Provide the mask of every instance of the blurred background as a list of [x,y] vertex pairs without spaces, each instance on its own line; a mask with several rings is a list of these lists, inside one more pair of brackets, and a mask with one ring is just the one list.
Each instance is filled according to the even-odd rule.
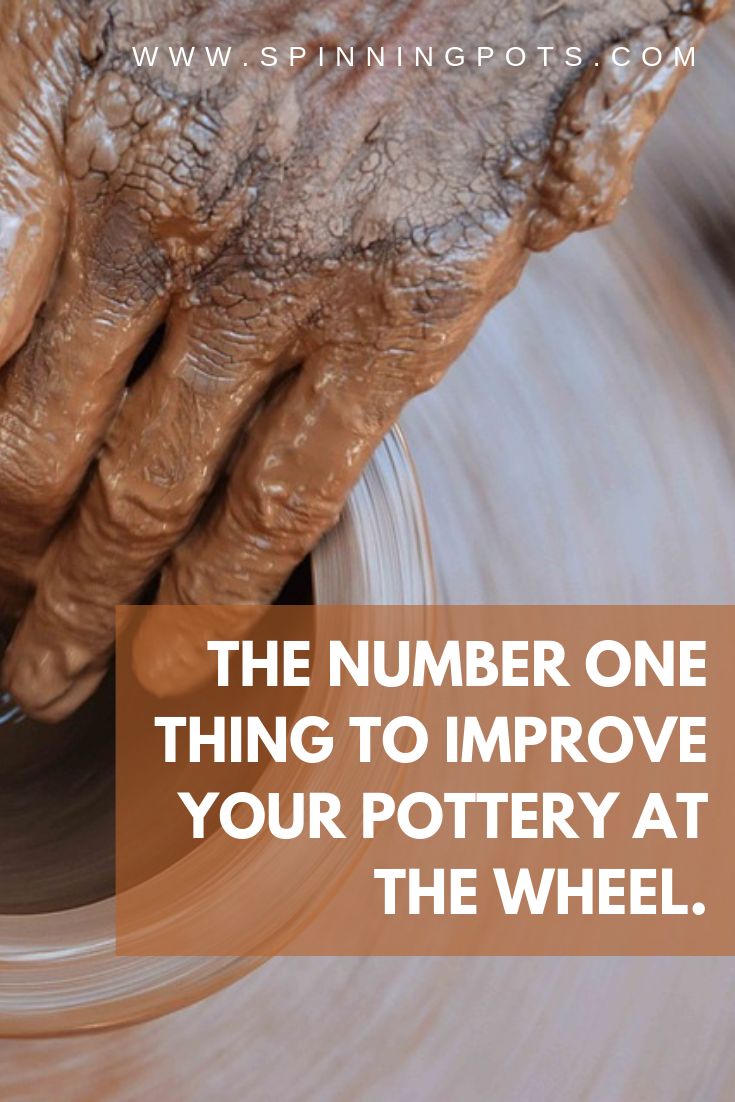
[[[455,602],[735,602],[735,79],[735,20],[716,26],[638,166],[636,191],[614,227],[571,240],[551,255],[533,258],[518,290],[489,317],[477,339],[440,388],[412,405],[403,421],[429,513],[441,600]],[[276,960],[201,1004],[156,1022],[111,1033],[68,1039],[0,1042],[0,1095],[7,1099],[120,1100],[166,1097],[182,1102],[359,1099],[363,1102],[580,1099],[650,1102],[735,1098],[735,961],[711,959],[346,960]]]

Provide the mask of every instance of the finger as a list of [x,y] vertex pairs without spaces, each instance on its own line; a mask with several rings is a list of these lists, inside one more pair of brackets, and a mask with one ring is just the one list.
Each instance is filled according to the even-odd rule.
[[[4,519],[0,535],[0,581],[31,584],[40,555],[76,495],[104,435],[121,402],[128,374],[151,335],[164,319],[168,301],[163,293],[149,292],[144,270],[132,258],[126,267],[111,255],[114,242],[104,235],[86,249],[70,248],[48,303],[28,342],[0,374],[0,513]],[[134,236],[134,228],[118,224],[115,231],[122,239]]]
[[4,685],[29,713],[43,719],[65,714],[67,700],[78,702],[77,679],[84,678],[92,688],[108,663],[114,636],[114,607],[133,601],[195,519],[206,496],[227,459],[241,427],[273,378],[275,345],[268,341],[268,355],[242,364],[250,349],[248,340],[231,331],[215,331],[207,310],[180,310],[169,319],[165,344],[155,364],[132,390],[104,444],[97,469],[74,516],[52,544],[41,566],[37,592],[8,650],[3,669]]
[[[201,609],[194,625],[182,606],[159,606],[145,611],[145,631],[134,638],[131,658],[134,672],[140,684],[154,695],[165,697],[189,694],[216,678],[218,666],[216,653],[208,650],[207,641],[213,639],[246,639],[267,610],[267,606],[211,606]],[[152,660],[157,677],[151,677],[148,666]]]
[[11,82],[10,88],[0,90],[0,366],[8,360],[27,339],[35,317],[47,293],[63,241],[66,209],[66,190],[60,159],[54,147],[48,123],[39,117],[37,104],[30,103],[14,89]]
[[[158,597],[158,604],[238,604],[268,602],[278,594],[288,576],[324,533],[337,522],[346,498],[378,442],[393,424],[406,400],[435,380],[434,372],[419,371],[412,359],[396,352],[370,353],[363,348],[331,347],[313,356],[275,404],[258,419],[233,472],[225,494],[210,521],[195,530],[175,553],[165,572]],[[136,668],[147,689],[164,696],[182,689],[179,670],[190,671],[206,652],[205,642],[197,638],[181,639],[175,653],[175,666],[157,644],[158,635],[144,620],[135,644]]]

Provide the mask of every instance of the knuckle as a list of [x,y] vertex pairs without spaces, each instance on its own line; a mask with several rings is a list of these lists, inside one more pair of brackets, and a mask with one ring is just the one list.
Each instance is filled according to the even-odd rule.
[[409,300],[413,316],[418,320],[430,318],[434,323],[454,322],[466,315],[475,305],[480,289],[476,282],[470,278],[466,265],[454,262],[439,263],[429,271],[421,272],[414,288],[413,295]]
[[184,480],[163,486],[150,470],[137,471],[133,468],[124,467],[120,459],[108,455],[101,456],[96,483],[96,497],[92,510],[103,541],[110,542],[124,541],[145,550],[165,544],[182,533],[187,527],[198,496]]
[[388,318],[391,327],[421,340],[428,338],[446,326],[458,324],[473,308],[480,291],[478,284],[471,276],[466,264],[459,260],[447,261],[418,262],[397,268],[385,293]]
[[397,273],[388,292],[388,324],[385,337],[390,344],[391,358],[404,360],[408,397],[424,392],[440,380],[448,366],[462,350],[480,323],[488,307],[488,292],[479,267],[460,257],[450,261],[413,264]]
[[311,488],[306,492],[293,491],[282,503],[279,518],[279,530],[296,539],[301,536],[311,540],[335,525],[339,519],[342,509],[342,500],[337,498],[326,488],[319,490]]
[[444,364],[426,363],[417,364],[415,370],[406,377],[405,386],[408,400],[421,395],[434,388],[444,376],[447,369]]
[[315,539],[336,524],[341,512],[342,502],[325,487],[319,490],[311,486],[286,487],[279,484],[270,484],[262,478],[255,480],[246,502],[233,510],[240,528],[250,536],[263,551],[276,549],[282,552],[290,550],[304,552],[309,549]]

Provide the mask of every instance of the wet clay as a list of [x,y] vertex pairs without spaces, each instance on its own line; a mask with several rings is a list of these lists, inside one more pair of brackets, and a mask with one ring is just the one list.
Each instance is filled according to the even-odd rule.
[[[49,728],[22,715],[7,696],[0,698],[0,914],[29,914],[65,910],[111,896],[114,891],[114,680],[110,674],[92,699],[70,719],[58,725],[49,739]],[[10,628],[0,625],[0,653]]]
[[[649,51],[660,51],[664,62],[654,69],[639,65],[631,74],[615,62],[618,47],[611,47],[586,72],[568,97],[558,117],[546,163],[537,185],[539,204],[529,223],[526,244],[532,250],[548,250],[571,233],[611,223],[632,188],[634,166],[643,141],[667,106],[682,75],[675,62],[699,44],[703,33],[703,22],[695,18],[680,18],[663,27],[648,28],[636,35],[631,45],[642,58]],[[707,4],[701,12],[702,20],[715,17],[719,7]]]
[[[56,725],[51,738],[47,726],[25,716],[8,696],[0,695],[0,914],[27,914],[60,911],[112,897],[115,881],[114,846],[115,691],[114,678],[110,673],[93,695],[72,717]],[[313,600],[311,563],[305,560],[293,574],[279,596],[278,603],[311,604]],[[0,656],[12,632],[12,625],[0,623]],[[160,849],[165,852],[165,838]]]
[[[410,398],[435,384],[467,343],[487,311],[515,285],[531,249],[547,248],[572,232],[609,221],[628,190],[635,155],[686,69],[673,64],[672,49],[698,41],[701,28],[724,10],[724,4],[682,2],[678,11],[656,0],[586,5],[583,11],[546,3],[468,3],[459,13],[434,0],[408,5],[392,0],[366,5],[348,0],[326,13],[316,2],[252,5],[219,0],[204,11],[184,0],[154,4],[33,1],[9,6],[0,51],[25,97],[3,97],[3,160],[27,177],[25,105],[40,100],[50,111],[51,148],[34,147],[34,161],[50,159],[63,175],[25,180],[43,210],[65,220],[65,246],[33,334],[0,374],[0,558],[8,602],[17,612],[36,589],[3,665],[4,684],[31,714],[50,722],[65,717],[96,688],[110,659],[114,605],[133,601],[162,567],[161,602],[268,602],[319,537],[333,525],[372,451]],[[588,62],[583,73],[560,65],[488,70],[320,69],[312,63],[268,70],[241,66],[263,44],[371,42],[378,28],[384,44],[451,40],[468,51],[478,40],[563,48],[574,41]],[[210,43],[216,38],[233,46],[234,62],[224,74],[202,66],[176,70],[164,58],[150,70],[133,65],[131,44]],[[45,70],[25,59],[29,34],[38,21],[57,30]],[[134,360],[163,323],[166,340],[148,371],[126,389]],[[56,248],[42,221],[28,251],[45,264]],[[646,45],[659,45],[666,60],[658,70],[644,67],[639,56]],[[610,47],[623,43],[631,49],[629,67],[614,68]],[[13,288],[13,264],[0,268],[0,290]]]

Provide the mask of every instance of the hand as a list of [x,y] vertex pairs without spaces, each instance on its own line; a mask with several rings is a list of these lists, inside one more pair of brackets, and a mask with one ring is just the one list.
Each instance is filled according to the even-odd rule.
[[[4,684],[29,713],[52,721],[69,713],[95,688],[111,656],[115,605],[133,601],[161,568],[160,603],[268,602],[294,566],[333,524],[370,454],[409,398],[436,383],[463,348],[486,313],[516,283],[530,248],[548,248],[572,231],[609,221],[628,189],[634,156],[685,69],[673,67],[673,47],[688,48],[721,5],[705,3],[689,16],[686,0],[602,0],[568,11],[565,4],[471,0],[459,10],[445,1],[343,0],[326,14],[321,0],[196,3],[192,0],[0,0],[0,186],[0,362],[0,562],[6,604],[18,609],[35,589],[4,662]],[[524,67],[404,69],[260,68],[252,61],[262,45],[374,43],[409,43],[524,43],[535,60]],[[154,70],[135,66],[130,46],[143,43],[233,45],[227,71],[201,64],[176,70],[164,52]],[[592,63],[585,70],[541,63],[535,46],[574,43]],[[125,386],[135,360],[162,324],[166,334],[155,360],[134,386]],[[662,69],[645,69],[635,61],[644,45],[660,46],[667,60]],[[629,68],[613,66],[607,46],[624,39],[634,50]]]

